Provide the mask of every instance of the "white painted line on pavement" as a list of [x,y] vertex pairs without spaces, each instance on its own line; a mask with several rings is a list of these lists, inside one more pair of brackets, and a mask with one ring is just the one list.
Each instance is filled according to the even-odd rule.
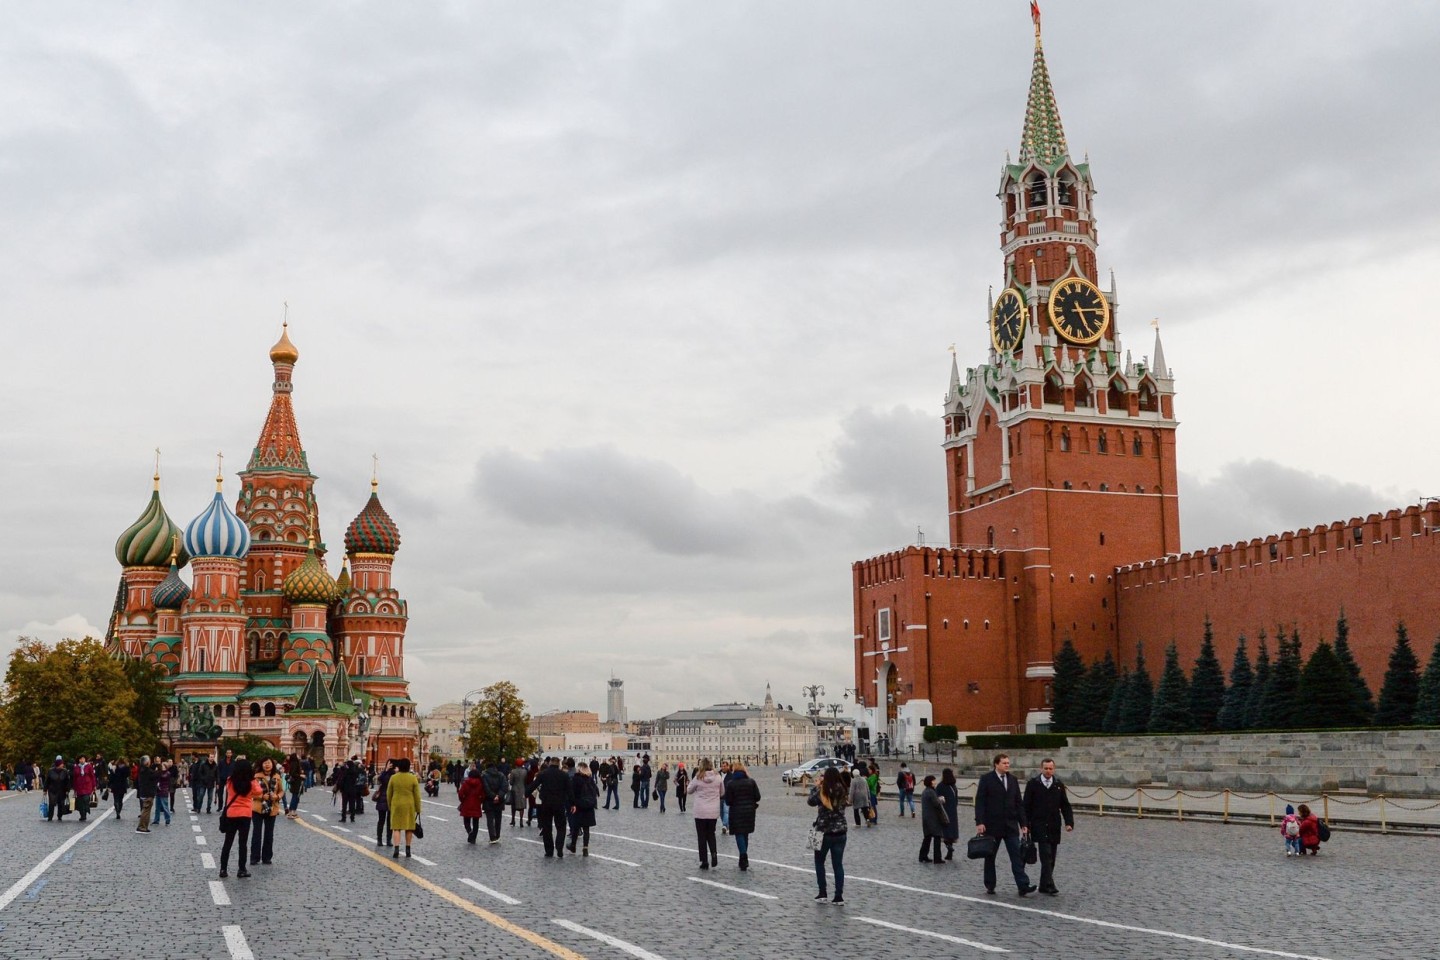
[[112,817],[113,809],[97,817],[94,822],[69,838],[43,859],[22,878],[0,895],[0,910],[4,909],[22,892],[28,889],[58,860],[71,848]]
[[196,833],[201,833],[203,828],[199,825],[192,825],[192,831]]
[[877,919],[865,917],[853,917],[857,921],[890,929],[896,931],[933,938],[972,947],[984,951],[998,953],[1008,953],[1008,949],[950,935],[908,927]]
[[218,880],[211,880],[209,883],[210,892],[215,905],[220,906],[227,906],[231,905],[231,901],[223,883]]
[[194,839],[197,845],[204,846],[208,844],[207,840],[204,836],[196,835]]
[[440,817],[433,815],[428,815],[427,813],[426,817],[430,819],[435,820],[442,822],[449,822],[447,818]]
[[222,931],[232,960],[254,960],[254,955],[251,950],[240,926],[236,925],[222,926]]
[[[693,856],[697,850],[693,847],[673,845],[659,842],[600,832],[592,830],[592,835],[624,840],[636,843],[689,853]],[[798,867],[787,864],[772,861],[757,859],[752,857],[749,862],[755,864],[761,864],[802,873],[813,876],[813,869]],[[722,853],[718,856],[727,859],[739,859],[734,855]]]
[[567,929],[599,941],[622,951],[641,960],[665,960],[665,958],[632,944],[607,934],[585,927],[575,922],[563,919],[553,919],[552,922]]
[[641,864],[622,859],[596,854],[592,852],[588,856],[592,859],[598,859],[634,867],[640,867]]
[[412,859],[424,865],[433,867],[437,865],[435,862],[416,855],[411,857]]
[[468,886],[509,905],[519,905],[521,901],[499,892],[470,879],[463,878],[459,878],[459,882]]
[[1111,929],[1144,934],[1219,947],[1230,950],[1279,957],[1288,960],[1331,960],[1324,957],[1240,944],[1171,931],[1115,922],[1001,901],[988,897],[984,898],[931,890],[872,878],[847,875],[847,881],[870,883],[895,889],[941,897],[1025,913],[1036,914]]
[[306,812],[311,816],[318,820],[323,822],[327,820],[327,818],[319,814]]
[[189,818],[192,823],[199,821],[199,816],[191,814]]
[[349,833],[353,832],[350,829],[336,824],[332,824],[331,829],[341,832]]
[[687,878],[690,881],[762,899],[775,900],[779,900],[778,896],[743,889],[718,882],[691,876]]
[[201,861],[203,869],[212,870],[216,868],[216,864],[213,854],[206,852],[201,852]]

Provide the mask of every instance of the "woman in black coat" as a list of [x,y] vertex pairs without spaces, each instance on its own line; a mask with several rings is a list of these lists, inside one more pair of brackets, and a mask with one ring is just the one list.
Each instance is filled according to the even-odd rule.
[[949,861],[953,859],[955,842],[959,839],[958,794],[958,785],[952,768],[946,768],[942,770],[940,783],[936,788],[949,821],[943,826],[942,835],[946,850],[944,860]]
[[731,773],[724,790],[724,799],[729,811],[729,833],[734,836],[739,857],[739,869],[748,870],[748,837],[754,830],[757,808],[761,798],[757,783],[750,777],[742,762],[737,761],[732,764]]
[[579,764],[572,778],[573,804],[570,809],[571,835],[568,851],[574,854],[577,838],[582,840],[581,856],[587,856],[590,836],[590,828],[596,825],[596,810],[599,799],[599,789],[587,765]]

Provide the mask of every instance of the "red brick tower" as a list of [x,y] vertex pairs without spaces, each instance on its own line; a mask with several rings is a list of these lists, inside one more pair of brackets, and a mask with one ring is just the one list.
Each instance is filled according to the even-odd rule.
[[1028,685],[1023,697],[1028,713],[1046,713],[1045,685],[1053,655],[1068,636],[1087,660],[1116,648],[1113,571],[1119,565],[1180,550],[1175,453],[1174,385],[1156,331],[1153,357],[1136,362],[1120,345],[1119,302],[1112,274],[1106,291],[1099,288],[1094,186],[1088,162],[1076,164],[1070,156],[1044,57],[1037,18],[1031,82],[1018,161],[1004,166],[1000,188],[1003,291],[991,304],[989,362],[960,376],[954,367],[945,410],[947,477],[951,541],[1021,554],[1007,565],[1014,587],[1014,628]]
[[986,321],[992,343],[986,362],[964,372],[953,362],[944,409],[950,548],[908,550],[855,565],[857,689],[866,700],[873,737],[886,733],[897,746],[917,736],[926,722],[953,723],[970,730],[992,727],[1032,728],[1046,724],[1053,655],[1068,637],[1087,660],[1117,649],[1114,572],[1117,566],[1176,552],[1180,546],[1175,458],[1174,384],[1156,332],[1152,357],[1137,360],[1121,347],[1115,280],[1100,289],[1093,178],[1088,163],[1071,159],[1047,69],[1037,15],[1031,80],[1018,161],[1005,163],[1000,180],[1002,292],[992,296]]

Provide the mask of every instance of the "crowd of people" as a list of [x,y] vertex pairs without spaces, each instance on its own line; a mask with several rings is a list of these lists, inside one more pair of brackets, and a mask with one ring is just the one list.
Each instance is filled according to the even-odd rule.
[[[378,772],[355,756],[332,767],[294,754],[279,763],[268,755],[257,764],[228,750],[221,758],[193,757],[187,765],[143,755],[136,761],[56,757],[48,771],[24,770],[25,788],[45,791],[41,814],[51,822],[75,812],[82,822],[99,803],[112,801],[118,823],[132,786],[139,806],[137,834],[172,820],[177,792],[188,785],[194,814],[218,812],[224,840],[219,861],[219,877],[228,878],[232,852],[237,852],[237,878],[250,877],[249,868],[273,863],[275,820],[282,814],[295,818],[300,796],[320,782],[329,788],[342,822],[357,823],[369,798],[375,810],[375,845],[390,848],[393,858],[411,857],[413,841],[423,837],[422,792],[438,795],[442,781],[454,786],[467,844],[477,844],[482,820],[489,845],[501,843],[506,811],[511,827],[539,826],[545,857],[588,856],[597,810],[621,809],[619,789],[627,780],[626,760],[617,756],[586,761],[555,757],[443,764],[433,760],[422,779],[406,757],[387,760]],[[1023,785],[1010,771],[1010,757],[1000,752],[975,787],[974,830],[965,855],[982,861],[982,881],[987,895],[996,893],[998,853],[1004,849],[1020,897],[1037,891],[1056,896],[1055,862],[1062,835],[1074,829],[1073,809],[1051,758]],[[653,800],[662,814],[672,790],[677,810],[692,815],[700,870],[718,867],[717,831],[734,836],[740,871],[749,870],[749,840],[755,829],[762,792],[743,762],[702,760],[691,770],[683,763],[653,765],[647,754],[628,766],[633,809],[646,810]],[[810,840],[820,901],[844,903],[844,856],[851,817],[856,828],[879,826],[882,775],[878,762],[861,759],[848,769],[827,767],[806,798],[815,811]],[[901,762],[893,780],[900,816],[920,819],[919,863],[951,863],[961,837],[958,781],[952,768],[924,777],[918,787],[908,764]],[[1288,807],[1280,826],[1288,856],[1315,855],[1329,828],[1304,805]],[[1026,867],[1039,862],[1039,884],[1032,884]]]

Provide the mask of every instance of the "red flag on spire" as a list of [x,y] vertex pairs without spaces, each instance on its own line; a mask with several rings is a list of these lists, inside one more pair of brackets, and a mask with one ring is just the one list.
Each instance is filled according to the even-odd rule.
[[1031,0],[1030,7],[1033,23],[1038,34],[1040,27],[1040,21],[1041,15],[1038,0]]

